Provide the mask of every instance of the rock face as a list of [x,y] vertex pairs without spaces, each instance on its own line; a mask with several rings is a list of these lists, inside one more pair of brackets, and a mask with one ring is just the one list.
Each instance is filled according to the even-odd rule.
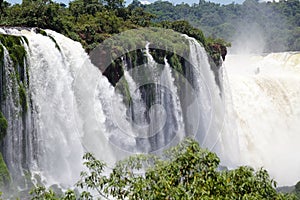
[[225,58],[227,54],[227,47],[222,44],[218,43],[215,43],[208,46],[210,58],[210,63],[211,69],[214,73],[215,77],[215,81],[220,89],[221,91],[221,86],[220,79],[219,70],[222,65],[222,62],[225,61]]
[[227,54],[227,50],[226,46],[222,45],[220,46],[221,50],[221,56],[223,60],[224,62],[225,60],[225,58]]
[[[113,61],[106,69],[102,69],[99,67],[100,71],[107,77],[111,84],[115,86],[119,79],[124,75],[124,71],[122,65],[125,63],[130,70],[135,67],[146,63],[148,61],[143,53],[143,49],[139,49],[125,54],[122,59],[120,58]],[[151,49],[150,48],[150,52],[157,63],[163,64],[164,58],[166,57],[170,64],[171,62],[171,67],[180,72],[185,73],[185,68],[184,70],[186,64],[184,59],[177,55],[171,52],[167,52],[163,50]],[[211,49],[208,53],[211,66],[211,70],[214,72],[217,84],[219,85],[219,78],[218,71],[221,66],[223,61],[224,61],[227,54],[227,50],[226,46],[219,44],[214,44],[209,47]],[[92,62],[97,66],[101,66],[104,64],[99,63],[96,58],[92,58]],[[104,52],[102,57],[106,56],[107,52]]]
[[212,58],[214,62],[217,66],[220,66],[221,64],[220,58],[222,58],[223,61],[225,61],[225,58],[227,54],[227,50],[226,46],[223,45],[218,43],[214,43],[214,44],[209,45],[208,49],[209,53]]

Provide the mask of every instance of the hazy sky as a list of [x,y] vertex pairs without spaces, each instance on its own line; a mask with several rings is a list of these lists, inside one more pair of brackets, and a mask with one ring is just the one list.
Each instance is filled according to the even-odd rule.
[[[245,0],[206,0],[208,1],[224,4],[228,4],[233,2],[237,3],[241,3]],[[178,4],[178,3],[185,2],[190,4],[194,3],[198,3],[200,1],[198,0],[169,0],[170,2]],[[19,3],[23,0],[7,0],[8,2],[13,3]],[[64,2],[66,4],[70,2],[70,0],[56,0],[54,1],[60,2]],[[133,1],[131,0],[125,0],[127,2],[125,3],[129,3]],[[155,0],[146,0],[149,2],[153,2],[157,0]]]

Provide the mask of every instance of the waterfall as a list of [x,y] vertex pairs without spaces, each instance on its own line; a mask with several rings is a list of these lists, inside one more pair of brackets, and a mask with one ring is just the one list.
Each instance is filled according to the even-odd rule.
[[63,45],[60,46],[61,51],[56,47],[54,42],[48,37],[31,32],[24,35],[28,38],[29,46],[28,59],[30,63],[29,71],[30,77],[30,91],[35,113],[34,117],[38,123],[37,126],[37,144],[38,148],[36,153],[38,156],[37,165],[30,171],[40,173],[47,183],[56,184],[67,184],[76,180],[82,168],[80,162],[83,154],[83,150],[79,135],[80,131],[76,130],[76,125],[74,119],[74,113],[76,108],[76,104],[74,95],[73,83],[75,76],[75,72],[83,60],[88,59],[86,55],[79,44],[66,39],[63,41],[73,49],[71,54],[65,50]]
[[[161,151],[167,146],[182,139],[184,132],[184,123],[183,121],[181,107],[175,84],[175,80],[172,76],[172,71],[166,59],[164,65],[159,64],[155,61],[150,53],[149,47],[150,43],[147,43],[144,51],[147,62],[143,65],[127,71],[126,63],[124,66],[125,70],[123,79],[120,80],[121,84],[127,83],[131,99],[130,108],[131,111],[128,117],[131,121],[132,125],[131,130],[136,142],[135,147],[131,147],[130,149],[135,148],[135,151],[147,153]],[[129,128],[123,128],[128,132]],[[123,122],[121,126],[125,126]]]
[[176,85],[175,84],[175,79],[172,74],[172,71],[170,65],[166,57],[164,58],[165,66],[163,72],[162,77],[166,77],[164,78],[166,79],[162,80],[162,84],[166,85],[170,90],[172,95],[172,103],[174,106],[173,111],[175,115],[175,119],[177,120],[179,133],[181,133],[181,135],[179,135],[180,139],[182,139],[184,134],[184,126],[183,115],[180,101]]
[[239,143],[239,147],[241,154],[241,164],[253,166],[257,168],[263,167],[267,169],[271,176],[281,185],[292,185],[300,180],[300,160],[298,154],[300,150],[299,142],[300,142],[299,126],[300,120],[300,80],[299,76],[300,64],[300,53],[274,53],[262,56],[256,55],[231,55],[226,58],[225,66],[228,72],[228,81],[232,94],[232,104],[236,121],[236,126],[238,130]]
[[[216,152],[221,159],[221,164],[231,168],[237,166],[239,161],[239,149],[237,148],[238,140],[234,126],[232,126],[232,122],[229,121],[231,112],[230,107],[225,106],[230,102],[231,94],[222,92],[221,89],[215,81],[215,77],[209,63],[208,57],[203,47],[194,39],[188,38],[190,45],[190,56],[191,63],[194,67],[189,76],[191,77],[197,89],[195,92],[198,99],[198,105],[196,109],[188,113],[187,119],[185,123],[192,121],[200,114],[199,119],[200,121],[199,126],[196,130],[190,129],[186,132],[197,132],[196,136],[202,147],[208,148],[210,150]],[[227,81],[226,72],[222,67],[218,70],[221,86]],[[223,91],[227,92],[225,87]]]
[[[143,73],[147,72],[149,80],[146,81],[142,80],[142,84],[140,83],[141,86],[153,86],[154,94],[154,98],[151,99],[152,104],[148,111],[148,115],[150,119],[149,129],[148,130],[148,138],[144,138],[150,142],[150,151],[157,151],[162,149],[174,142],[180,140],[180,139],[184,133],[184,123],[183,125],[181,106],[179,102],[177,91],[175,84],[175,80],[172,76],[172,72],[168,63],[166,59],[164,61],[164,65],[156,63],[151,54],[149,47],[150,43],[147,43],[145,47],[145,53],[147,60],[147,64],[141,69]],[[148,95],[152,92],[145,90],[143,95]],[[146,102],[151,100],[146,98]]]
[[[0,43],[4,50],[3,60],[1,72],[1,110],[5,117],[8,123],[8,126],[6,135],[2,148],[3,156],[7,163],[7,166],[12,174],[26,175],[26,171],[23,169],[28,169],[30,165],[34,163],[34,141],[36,137],[36,132],[34,129],[35,125],[32,116],[32,112],[25,112],[22,108],[20,104],[20,86],[18,82],[16,74],[19,73],[23,73],[20,71],[15,71],[21,67],[19,66],[15,67],[12,65],[13,61],[12,61],[6,48]],[[21,177],[15,177],[15,181],[20,183],[19,184],[20,189],[27,187],[26,181]],[[22,83],[23,87],[28,89],[27,82],[27,77],[25,73],[27,72],[23,71],[24,82]],[[28,48],[25,42],[23,40],[23,44],[26,49]],[[26,59],[23,64],[27,65]]]
[[160,153],[165,149],[180,142],[185,136],[194,136],[202,146],[214,151],[221,155],[222,163],[230,165],[234,159],[236,150],[230,146],[236,139],[227,139],[234,135],[228,133],[229,128],[224,122],[224,117],[228,115],[225,107],[220,88],[216,83],[205,49],[195,40],[186,36],[181,36],[189,42],[189,57],[186,65],[191,68],[186,69],[185,75],[179,73],[170,66],[170,62],[165,56],[163,64],[159,64],[151,54],[150,42],[143,47],[144,56],[146,61],[143,65],[130,69],[126,67],[127,63],[123,60],[123,67],[124,75],[114,88],[109,82],[91,62],[80,43],[71,40],[51,30],[46,30],[46,34],[39,34],[32,30],[16,30],[10,29],[0,31],[9,34],[23,36],[28,40],[28,45],[23,41],[26,52],[26,65],[28,69],[29,79],[26,88],[27,96],[28,112],[22,116],[14,114],[20,112],[20,106],[15,106],[19,96],[14,94],[18,88],[9,77],[10,71],[14,70],[9,57],[5,50],[5,78],[11,81],[6,84],[9,89],[8,97],[2,109],[9,123],[8,133],[4,140],[3,151],[4,157],[13,176],[17,177],[24,174],[22,170],[26,169],[35,177],[40,177],[40,181],[47,186],[55,184],[65,187],[71,186],[78,180],[80,172],[83,168],[82,159],[84,152],[93,152],[98,159],[107,161],[109,168],[118,160],[136,153]]
[[[5,47],[4,49],[4,65],[3,63],[4,71],[4,75],[2,78],[6,83],[2,88],[7,91],[7,96],[5,99],[2,111],[8,122],[8,126],[7,135],[8,138],[3,145],[7,147],[3,149],[4,151],[5,158],[9,163],[8,167],[14,171],[19,171],[22,167],[22,162],[14,162],[17,160],[23,160],[20,153],[22,150],[22,142],[21,144],[23,134],[16,134],[18,133],[22,133],[23,129],[22,123],[22,119],[20,114],[22,110],[18,104],[19,100],[19,95],[14,95],[18,93],[18,87],[16,77],[14,76],[15,72],[14,68],[11,64],[11,60]],[[13,154],[14,150],[18,153]]]

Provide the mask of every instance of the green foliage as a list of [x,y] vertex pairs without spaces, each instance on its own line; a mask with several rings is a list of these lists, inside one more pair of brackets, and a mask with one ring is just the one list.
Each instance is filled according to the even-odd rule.
[[[100,195],[107,198],[111,196],[117,199],[215,199],[293,199],[293,195],[285,195],[277,193],[275,189],[276,184],[275,181],[271,180],[266,170],[262,169],[255,172],[251,167],[240,167],[234,170],[226,171],[219,171],[218,168],[220,161],[216,154],[200,148],[198,143],[190,139],[186,139],[185,141],[167,151],[160,157],[153,155],[140,155],[131,157],[116,164],[109,176],[102,175],[106,165],[102,162],[96,159],[92,154],[88,153],[84,156],[86,166],[88,170],[81,173],[81,179],[77,184],[80,188],[95,191]],[[84,193],[90,196],[90,193]]]
[[28,109],[26,97],[26,91],[24,86],[21,82],[21,84],[19,84],[18,93],[19,91],[20,106],[21,104],[22,110],[25,114],[26,113]]
[[129,106],[129,105],[132,100],[131,97],[133,96],[131,96],[128,84],[129,83],[125,80],[127,79],[120,79],[122,80],[118,82],[116,87],[118,92],[120,92],[123,96],[124,97],[123,100],[124,104],[128,106]]
[[47,36],[55,43],[55,46],[60,52],[61,50],[55,39],[50,35]]
[[4,49],[2,45],[0,43],[0,69],[4,68],[3,67],[4,61]]
[[44,36],[48,36],[48,34],[46,33],[47,32],[42,29],[38,28],[37,27],[36,32]]
[[[211,199],[252,199],[293,200],[297,198],[294,195],[277,193],[275,189],[276,185],[275,181],[270,178],[266,170],[262,169],[256,171],[252,168],[243,166],[233,170],[220,171],[219,167],[220,161],[216,154],[201,148],[197,142],[188,138],[182,142],[166,151],[161,156],[155,155],[138,155],[132,156],[124,160],[117,162],[108,175],[106,163],[96,159],[91,153],[86,153],[83,158],[86,170],[81,173],[81,177],[76,186],[80,189],[68,190],[64,193],[59,194],[42,186],[37,186],[30,191],[31,199],[36,200],[57,200],[94,199],[98,197],[106,199],[145,199]],[[0,154],[0,172],[2,172],[1,161],[2,158]],[[299,191],[299,182],[296,186],[296,192]],[[2,176],[7,178],[8,176]]]
[[300,200],[300,181],[296,183],[298,184],[295,185],[295,194],[298,200],[299,198]]
[[[3,60],[4,56],[3,52],[4,52],[3,46],[6,48],[13,63],[14,69],[14,75],[12,72],[11,77],[12,79],[18,81],[14,84],[18,84],[18,91],[16,91],[16,93],[18,92],[19,96],[20,104],[24,113],[27,111],[26,88],[26,83],[27,85],[29,81],[25,82],[25,76],[27,76],[27,80],[29,80],[28,70],[26,64],[25,66],[26,56],[26,51],[23,45],[23,41],[27,43],[29,43],[28,42],[27,38],[26,40],[22,37],[10,35],[1,35],[0,33],[0,41],[2,44],[0,50],[1,50],[0,54],[1,58],[1,67],[3,67]],[[5,91],[4,91],[2,95],[4,95]],[[4,85],[4,90],[5,88],[5,83]]]
[[46,190],[46,188],[41,186],[37,186],[37,187],[31,190],[30,193],[32,196],[32,200],[40,200],[44,199],[49,200],[57,200],[59,199],[55,193],[51,190]]
[[1,80],[4,84],[2,84],[2,88],[0,88],[1,92],[0,97],[0,101],[2,104],[3,99],[5,99],[6,95],[5,86],[5,76],[4,71],[5,73],[4,66],[4,46],[3,48],[2,44],[0,44],[0,67],[2,80]]
[[0,56],[2,60],[4,56],[4,50],[2,45],[0,45]]
[[8,170],[6,165],[4,161],[1,152],[0,154],[0,188],[3,189],[8,189],[11,183],[11,178]]
[[[27,107],[26,93],[25,84],[29,84],[25,82],[25,76],[27,72],[27,70],[24,62],[26,58],[26,52],[22,42],[22,37],[10,35],[0,35],[0,41],[6,48],[8,50],[9,56],[13,62],[15,69],[15,75],[18,82],[19,87],[18,90],[20,102],[23,112],[26,112],[28,108]],[[2,49],[2,55],[3,53],[3,46]],[[29,41],[25,40],[23,41],[27,42]]]
[[0,142],[2,141],[5,136],[7,132],[7,130],[8,124],[6,119],[2,112],[0,112]]
[[[44,1],[40,0],[34,1],[29,0],[24,2],[20,5],[16,4],[8,7],[6,14],[2,16],[2,25],[17,26],[40,27],[35,30],[46,37],[47,33],[41,29],[51,29],[61,33],[77,41],[81,42],[85,49],[89,52],[102,42],[114,34],[122,32],[131,29],[135,29],[141,27],[161,27],[171,29],[188,35],[195,38],[200,42],[209,50],[204,35],[201,30],[195,28],[186,21],[181,20],[173,22],[166,21],[159,23],[153,23],[152,21],[155,17],[155,15],[147,12],[139,2],[134,2],[125,9],[123,0],[104,0],[100,1],[94,0],[75,0],[69,3],[69,7],[65,7],[60,4],[56,3],[51,0]],[[163,43],[170,42],[174,42],[165,40]],[[214,61],[220,61],[217,57]],[[129,41],[133,39],[132,37],[129,37]],[[163,39],[163,38],[158,35],[158,38]],[[216,53],[216,57],[221,55]],[[17,57],[15,60],[21,61]]]
[[203,45],[215,64],[220,67],[220,59],[222,55],[224,61],[225,56],[227,53],[226,47],[230,47],[232,45],[229,43],[224,41],[223,39],[215,38],[209,37],[211,38],[205,38],[204,34],[203,33],[200,29],[195,28],[190,24],[186,21],[181,20],[172,22],[168,21],[163,21],[158,24],[159,27],[161,27],[174,30],[175,31],[182,33],[194,38]]
[[206,45],[206,41],[204,36],[201,30],[197,29],[192,26],[186,21],[181,20],[179,21],[170,22],[168,21],[164,21],[160,23],[163,28],[173,29],[174,30],[181,33],[186,34],[191,37],[195,38],[196,39],[200,42],[205,46]]
[[24,59],[26,55],[26,52],[22,44],[22,38],[18,36],[8,35],[0,35],[0,42],[6,47],[13,62],[14,62],[15,66],[20,65],[20,66],[24,66]]
[[[28,193],[33,197],[30,199],[35,200],[77,200],[75,192],[72,190],[67,190],[64,194],[60,195],[56,194],[53,190],[49,189],[47,189],[43,186],[38,186],[34,188]],[[84,194],[87,192],[83,192]]]
[[180,60],[179,56],[178,56],[175,54],[174,54],[169,57],[171,58],[168,58],[170,65],[171,66],[177,71],[182,74],[184,73],[182,64]]
[[[19,83],[23,82],[24,84],[25,77],[24,77],[26,70],[25,62],[26,58],[26,51],[23,45],[22,39],[24,39],[22,37],[10,35],[1,35],[0,33],[0,41],[5,48],[6,48],[13,63],[15,70],[15,74],[16,78]],[[3,59],[3,51],[3,47],[1,47],[2,51],[2,55],[1,59]],[[3,65],[3,60],[2,60],[0,64]],[[27,41],[25,40],[24,40],[25,42]]]
[[[46,36],[50,38],[55,44],[55,46],[60,52],[61,50],[55,39],[50,35],[48,35],[46,31],[42,29],[38,28],[36,29],[36,33],[38,33],[44,36]],[[27,42],[28,44],[28,41]]]
[[[300,0],[271,1],[267,2],[263,1],[247,0],[242,4],[233,3],[226,5],[222,5],[208,1],[200,0],[198,4],[189,5],[184,3],[175,5],[169,2],[163,1],[157,1],[149,5],[144,6],[146,11],[156,15],[155,22],[185,20],[190,22],[194,27],[201,28],[207,37],[208,36],[222,38],[231,42],[243,34],[251,32],[250,36],[255,34],[258,29],[265,38],[266,45],[264,51],[273,51],[271,52],[290,50],[300,50],[300,46],[298,40],[299,36],[300,8]],[[249,39],[246,34],[246,39]],[[253,30],[250,29],[254,26]]]

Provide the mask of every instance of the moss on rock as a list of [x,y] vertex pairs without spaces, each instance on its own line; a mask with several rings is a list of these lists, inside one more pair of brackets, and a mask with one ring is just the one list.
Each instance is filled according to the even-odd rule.
[[55,46],[60,52],[61,50],[55,39],[50,35],[48,34],[47,33],[45,30],[38,28],[36,29],[36,33],[38,33],[44,36],[46,36],[50,38],[55,44]]
[[0,155],[0,188],[4,189],[8,189],[11,183],[11,179],[9,171],[3,158],[1,152]]
[[19,87],[18,91],[19,93],[20,104],[22,108],[23,112],[27,112],[28,106],[27,106],[26,91],[24,86],[22,85],[24,84],[20,84]]
[[4,49],[2,45],[0,43],[0,69],[4,68],[3,67],[4,61]]
[[4,50],[2,45],[0,45],[0,56],[1,62],[3,60],[4,54]]
[[10,35],[0,34],[0,41],[2,45],[0,49],[1,62],[3,66],[3,64],[4,50],[3,45],[7,50],[12,61],[15,69],[15,74],[12,75],[17,79],[19,97],[20,101],[19,103],[20,103],[23,112],[27,112],[27,108],[26,89],[25,85],[30,83],[26,82],[25,81],[25,76],[27,76],[27,82],[29,79],[28,70],[26,64],[25,66],[26,56],[26,51],[23,45],[23,41],[27,42],[28,44],[28,40],[23,37]]
[[8,124],[6,119],[2,113],[1,111],[0,114],[0,143],[5,136],[7,131]]
[[18,81],[23,81],[24,79],[23,74],[22,72],[20,77],[19,72],[24,71],[24,63],[26,56],[26,51],[22,43],[22,37],[18,36],[8,35],[1,35],[0,33],[0,41],[5,47],[8,51],[9,55],[12,60],[13,61],[16,72],[18,75],[17,77]]
[[48,36],[55,44],[55,46],[60,52],[61,50],[59,46],[56,41],[52,36],[48,35]]
[[48,35],[45,30],[38,28],[36,29],[36,33],[38,33],[44,36],[48,36]]

